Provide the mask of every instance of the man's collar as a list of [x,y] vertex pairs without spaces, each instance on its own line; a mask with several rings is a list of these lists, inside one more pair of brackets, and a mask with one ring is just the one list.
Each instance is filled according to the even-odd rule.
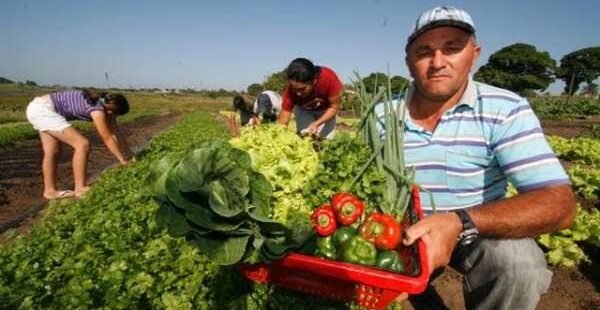
[[467,84],[467,86],[461,98],[455,106],[455,108],[456,108],[462,105],[466,105],[474,109],[478,99],[477,87],[476,83],[473,81],[471,77],[469,77]]

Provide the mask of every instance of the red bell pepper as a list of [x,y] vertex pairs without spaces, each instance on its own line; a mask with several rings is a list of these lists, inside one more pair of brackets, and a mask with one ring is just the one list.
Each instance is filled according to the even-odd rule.
[[382,250],[391,250],[396,248],[400,242],[402,233],[400,224],[395,219],[392,215],[379,213],[372,213],[359,228],[359,234],[364,238],[374,243],[377,249]]
[[315,230],[319,235],[324,237],[333,234],[337,227],[336,218],[334,211],[329,204],[324,204],[313,210],[310,218]]
[[364,208],[364,203],[359,199],[353,195],[349,193],[342,192],[333,195],[331,201],[331,205],[336,214],[337,220],[343,225],[350,225],[356,222],[359,217],[363,214]]

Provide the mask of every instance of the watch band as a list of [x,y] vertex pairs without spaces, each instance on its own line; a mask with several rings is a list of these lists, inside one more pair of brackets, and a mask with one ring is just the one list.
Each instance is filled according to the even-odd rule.
[[463,226],[463,229],[459,235],[458,238],[459,243],[464,246],[468,245],[474,242],[478,238],[479,232],[476,227],[474,223],[469,215],[466,211],[461,209],[452,211],[457,214],[461,221]]

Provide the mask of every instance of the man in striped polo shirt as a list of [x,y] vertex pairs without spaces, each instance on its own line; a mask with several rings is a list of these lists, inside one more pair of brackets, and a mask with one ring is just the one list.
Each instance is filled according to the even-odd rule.
[[[474,23],[466,11],[451,7],[438,7],[422,14],[417,20],[406,44],[406,61],[414,80],[407,94],[407,114],[405,134],[405,164],[416,168],[416,182],[432,192],[437,210],[434,214],[427,194],[422,196],[423,206],[428,216],[406,230],[404,244],[409,245],[419,238],[425,242],[431,271],[449,265],[464,275],[464,296],[467,309],[534,309],[549,285],[552,273],[548,270],[543,253],[532,238],[540,234],[570,227],[575,215],[575,200],[568,177],[544,138],[539,122],[526,100],[509,91],[473,81],[469,75],[480,54],[480,46],[476,43]],[[521,193],[513,198],[504,199],[509,181]]]

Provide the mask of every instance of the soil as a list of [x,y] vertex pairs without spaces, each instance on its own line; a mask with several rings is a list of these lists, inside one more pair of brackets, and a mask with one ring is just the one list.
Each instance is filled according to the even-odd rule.
[[590,132],[594,126],[600,125],[600,116],[593,116],[589,117],[567,120],[546,120],[542,121],[542,126],[544,129],[544,133],[548,135],[556,135],[567,138],[571,138],[586,134]]
[[[14,227],[20,232],[25,232],[31,227],[38,212],[43,210],[48,201],[42,197],[43,187],[41,168],[42,153],[40,140],[22,141],[11,147],[0,151],[0,233]],[[151,140],[153,136],[179,121],[183,115],[175,114],[168,114],[159,116],[142,118],[130,123],[120,125],[134,152],[143,148],[146,143]],[[110,154],[94,130],[82,133],[90,139],[91,149],[89,156],[87,173],[88,179],[91,183],[107,168],[118,163],[116,159]],[[59,189],[73,189],[73,179],[71,165],[72,149],[64,145],[58,160],[57,175],[57,185]]]
[[[18,232],[27,232],[33,225],[37,214],[48,202],[42,198],[41,151],[38,140],[21,142],[7,150],[0,150],[0,232],[14,226]],[[549,291],[541,299],[536,310],[550,310],[559,309],[572,310],[587,309],[600,310],[600,250],[596,248],[585,250],[593,263],[570,269],[553,269],[554,275]],[[462,276],[448,267],[441,275],[433,280],[429,290],[418,298],[411,298],[411,302],[406,304],[406,309],[464,309],[464,301],[462,295]],[[140,150],[155,135],[180,120],[182,115],[170,114],[162,116],[146,118],[121,126],[134,150]],[[92,181],[105,169],[116,163],[114,158],[107,151],[94,132],[89,132],[85,135],[90,138],[92,147],[88,169],[89,176]],[[589,121],[553,121],[544,123],[544,132],[569,137],[577,136],[586,130],[589,126]],[[58,174],[58,183],[61,188],[68,189],[73,187],[70,163],[71,151],[65,147],[59,161]]]

